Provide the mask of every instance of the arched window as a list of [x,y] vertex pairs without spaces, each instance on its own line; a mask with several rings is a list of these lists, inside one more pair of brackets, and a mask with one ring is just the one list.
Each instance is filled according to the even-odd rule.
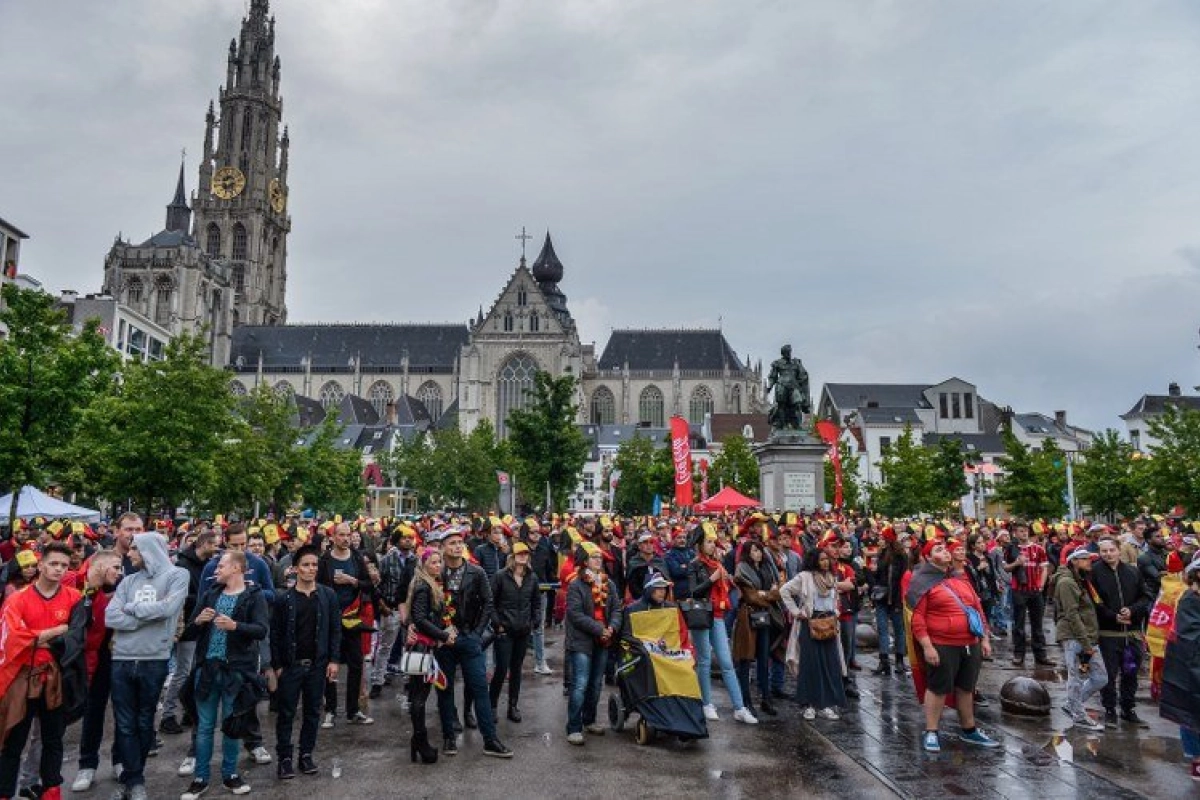
[[662,392],[654,385],[644,388],[639,397],[639,422],[648,424],[652,427],[664,427],[664,397]]
[[540,319],[536,311],[530,313],[529,330],[532,332],[538,332],[540,329]]
[[247,233],[245,228],[241,223],[237,223],[234,227],[233,235],[232,256],[232,260],[247,260]]
[[599,386],[592,395],[590,421],[594,424],[608,425],[615,424],[615,398],[611,390],[604,386]]
[[239,380],[231,380],[229,386],[229,388],[232,394],[239,397],[243,397],[248,395],[247,387]]
[[294,389],[291,384],[286,381],[278,381],[273,388],[276,395],[282,399],[288,399],[294,395]]
[[538,370],[538,365],[532,357],[526,354],[519,353],[512,356],[501,366],[497,376],[497,424],[499,435],[504,438],[507,434],[507,421],[511,411],[526,407],[529,402],[528,392],[533,389],[535,376]]
[[173,286],[170,280],[166,278],[160,278],[155,284],[155,301],[154,318],[157,325],[168,325],[170,320]]
[[274,294],[274,265],[269,263],[266,267],[266,294],[267,302],[273,302]]
[[245,290],[245,267],[239,263],[232,268],[232,275],[231,279],[235,293],[242,294]]
[[394,392],[390,384],[386,381],[380,380],[371,385],[368,391],[368,399],[382,421],[387,419],[387,406],[394,401],[395,397]]
[[527,294],[526,289],[522,288],[517,291],[517,305],[522,307],[527,304]]
[[427,381],[417,389],[416,399],[422,403],[428,412],[432,421],[436,422],[441,417],[444,407],[441,387],[433,381]]
[[251,149],[252,136],[253,130],[253,112],[248,108],[246,108],[243,115],[243,123],[241,149],[244,151]]
[[512,332],[515,326],[514,322],[514,318],[511,312],[506,312],[503,318],[503,330],[506,332]]
[[130,305],[137,306],[143,302],[144,289],[142,281],[137,278],[131,278],[127,283],[126,287],[127,295],[127,301]]
[[704,422],[706,414],[712,413],[714,409],[714,400],[711,392],[706,385],[699,385],[692,392],[689,404],[688,421],[693,424],[700,424]]
[[736,385],[732,387],[730,401],[731,399],[731,413],[738,414],[742,414],[742,394],[740,385]]
[[207,228],[205,249],[208,255],[213,258],[219,257],[221,252],[221,231],[219,226],[215,223],[210,223]]
[[334,408],[339,405],[344,396],[344,391],[340,384],[336,381],[329,381],[322,386],[319,393],[319,400],[322,406],[327,409]]

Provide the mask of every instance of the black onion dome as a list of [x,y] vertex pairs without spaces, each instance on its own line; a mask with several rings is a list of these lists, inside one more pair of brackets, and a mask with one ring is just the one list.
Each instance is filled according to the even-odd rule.
[[535,280],[542,283],[556,284],[562,280],[564,272],[564,266],[555,253],[549,232],[547,232],[543,248],[532,266],[532,274]]

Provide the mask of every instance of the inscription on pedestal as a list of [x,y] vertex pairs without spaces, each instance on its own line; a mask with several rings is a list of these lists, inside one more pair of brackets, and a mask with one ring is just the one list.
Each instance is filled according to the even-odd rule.
[[816,507],[816,482],[815,475],[811,472],[784,472],[784,510],[791,511],[797,511],[803,509],[812,509]]

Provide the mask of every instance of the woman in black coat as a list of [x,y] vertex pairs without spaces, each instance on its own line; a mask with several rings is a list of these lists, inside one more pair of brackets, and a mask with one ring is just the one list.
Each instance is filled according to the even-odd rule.
[[518,724],[522,718],[518,707],[522,669],[532,632],[540,627],[542,608],[537,576],[532,573],[530,548],[523,542],[516,542],[513,547],[505,568],[498,571],[492,579],[493,611],[492,623],[497,637],[495,641],[495,667],[489,690],[491,706],[495,717],[502,688],[507,675],[509,683],[507,719]]
[[1180,725],[1180,736],[1185,756],[1191,760],[1191,778],[1200,781],[1200,559],[1193,559],[1184,572],[1188,588],[1180,595],[1175,614],[1174,636],[1166,645],[1159,707],[1161,716]]
[[[409,646],[417,645],[433,649],[445,645],[453,645],[458,631],[446,621],[445,596],[442,583],[442,556],[436,548],[430,546],[421,553],[409,590],[408,601],[413,631],[410,635]],[[407,688],[410,702],[410,717],[414,728],[410,745],[410,754],[412,762],[436,763],[439,751],[430,745],[426,721],[426,707],[431,685],[423,675],[409,675]],[[447,741],[453,742],[453,731],[445,731]]]

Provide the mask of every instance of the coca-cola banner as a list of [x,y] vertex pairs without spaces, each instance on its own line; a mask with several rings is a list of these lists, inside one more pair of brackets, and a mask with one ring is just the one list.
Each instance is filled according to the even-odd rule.
[[693,505],[692,462],[691,458],[688,422],[683,417],[673,416],[670,420],[671,442],[675,476],[675,505],[680,508]]

